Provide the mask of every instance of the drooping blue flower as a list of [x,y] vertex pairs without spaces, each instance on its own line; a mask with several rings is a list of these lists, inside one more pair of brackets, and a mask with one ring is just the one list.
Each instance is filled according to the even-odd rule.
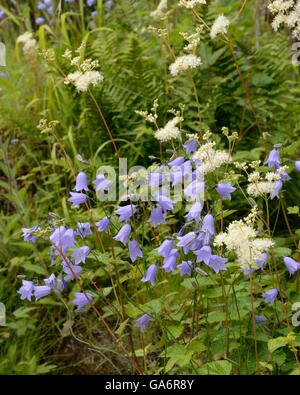
[[108,217],[103,217],[102,219],[97,222],[96,221],[96,225],[97,227],[99,232],[103,231],[107,233],[108,233],[110,221]]
[[90,251],[90,248],[87,246],[83,246],[78,248],[73,251],[72,256],[73,256],[75,265],[77,265],[81,263],[85,263],[85,261]]
[[255,315],[255,321],[257,324],[261,324],[266,322],[267,320],[267,318],[263,315]]
[[279,181],[276,181],[274,191],[273,190],[270,195],[271,201],[275,197],[279,198],[279,194],[282,188],[283,184],[281,180],[277,180]]
[[70,207],[74,208],[86,202],[87,196],[83,193],[69,192],[71,196],[71,197],[67,200],[72,203],[72,206]]
[[192,181],[184,190],[184,193],[186,197],[191,199],[192,200],[196,200],[204,190],[205,186],[205,182],[204,181],[200,181],[196,179],[197,180]]
[[45,21],[46,20],[42,17],[37,17],[35,20],[36,24],[39,25],[43,24]]
[[[66,253],[69,248],[73,246],[75,242],[74,231],[71,229],[66,230],[65,226],[60,226],[59,228],[58,226],[50,236],[50,240],[55,247],[61,252]],[[57,251],[55,249],[56,253],[57,255]]]
[[75,234],[80,236],[83,239],[85,239],[85,237],[92,234],[92,229],[91,231],[90,223],[89,222],[83,223],[79,222],[78,224],[77,222],[77,228],[75,232]]
[[178,247],[184,247],[186,246],[194,240],[196,236],[195,232],[190,232],[185,235],[181,237],[182,236],[177,236],[177,238],[179,241],[177,244]]
[[95,0],[86,0],[86,2],[87,6],[91,7],[92,6],[95,4]]
[[264,163],[267,164],[269,168],[271,168],[275,167],[276,169],[280,167],[281,165],[279,154],[278,150],[277,149],[273,149],[269,154],[267,161]]
[[165,240],[164,241],[157,249],[158,254],[163,257],[165,258],[166,257],[170,254],[170,252],[173,248],[173,240],[167,240],[169,239]]
[[131,231],[131,226],[129,224],[125,224],[119,231],[117,235],[114,238],[114,240],[119,241],[124,245],[126,245],[127,240],[129,235]]
[[166,223],[165,219],[165,215],[162,210],[161,208],[155,208],[151,210],[150,218],[146,221],[152,223],[154,227],[156,227],[160,224],[164,224]]
[[207,213],[203,219],[201,230],[203,232],[207,233],[211,236],[213,236],[215,232],[214,223],[214,219],[212,215]]
[[99,174],[93,182],[96,188],[96,192],[100,191],[98,190],[108,191],[110,186],[110,180],[107,179],[103,174]]
[[34,226],[30,228],[22,228],[23,235],[22,233],[22,235],[24,239],[24,241],[34,243],[36,240],[36,236],[32,234],[32,232],[37,230],[38,228],[38,226]]
[[22,285],[18,291],[18,292],[21,296],[21,300],[27,299],[27,300],[31,301],[31,300],[33,293],[34,286],[32,281],[24,280],[22,280]]
[[95,10],[91,12],[91,16],[93,17],[97,17],[98,16],[98,12],[99,11]]
[[178,157],[176,158],[167,164],[171,167],[177,166],[181,166],[185,161],[184,157]]
[[261,258],[262,259],[256,259],[255,262],[257,265],[259,269],[261,269],[267,260],[268,258],[268,254],[266,253],[262,253]]
[[64,272],[65,272],[66,276],[66,280],[74,280],[78,277],[79,277],[82,271],[82,267],[78,265],[73,265],[73,264],[69,262],[68,266],[64,261],[62,264]]
[[215,272],[217,274],[222,270],[227,270],[227,268],[225,265],[226,262],[228,262],[228,260],[227,258],[223,258],[217,255],[212,255],[209,261],[208,266],[212,268]]
[[43,2],[39,2],[38,5],[37,9],[38,8],[40,10],[44,10],[46,8],[46,4]]
[[53,0],[44,0],[44,3],[47,5],[51,5],[52,1]]
[[47,13],[51,15],[52,13],[53,15],[53,7],[51,6],[47,8]]
[[87,292],[86,293],[76,292],[74,293],[75,299],[74,297],[73,304],[77,307],[76,311],[78,312],[79,311],[85,306],[93,301],[93,295]]
[[41,285],[43,286],[34,286],[34,295],[37,301],[38,300],[50,294],[52,288],[50,286],[46,285]]
[[181,264],[177,265],[177,267],[180,271],[180,275],[182,276],[186,275],[191,276],[193,267],[193,265],[191,261],[183,261]]
[[58,282],[56,277],[55,274],[51,274],[49,278],[45,279],[44,280],[44,284],[52,289],[55,289],[53,290],[58,291]]
[[161,195],[156,198],[156,200],[161,208],[165,211],[172,210],[174,209],[174,204],[175,202],[165,196]]
[[296,161],[295,163],[295,167],[298,172],[300,172],[300,161]]
[[151,264],[149,268],[147,270],[144,277],[140,280],[143,282],[148,282],[148,281],[154,286],[156,282],[157,268],[155,264]]
[[149,172],[148,175],[147,180],[149,187],[151,190],[161,185],[162,185],[164,177],[163,174],[162,174],[158,172]]
[[207,265],[209,265],[209,261],[210,261],[212,255],[212,251],[210,246],[204,246],[199,250],[194,251],[194,253],[197,257],[196,262],[202,262],[202,261]]
[[221,198],[231,200],[231,193],[232,193],[237,189],[233,187],[232,187],[230,183],[218,183],[216,187],[216,191],[217,191]]
[[76,178],[76,182],[75,189],[77,192],[83,191],[83,190],[87,191],[89,190],[88,186],[88,182],[87,175],[83,172],[79,172]]
[[126,222],[135,214],[136,210],[136,206],[132,204],[128,204],[128,205],[120,207],[119,209],[114,212],[118,215],[119,215],[119,222]]
[[201,217],[201,213],[203,208],[203,204],[199,201],[198,201],[193,204],[188,213],[186,216],[187,220],[190,221],[195,220],[197,224],[198,222],[199,224]]
[[274,303],[274,302],[278,294],[278,290],[275,288],[274,288],[262,294],[262,296],[264,299],[265,303],[275,304]]
[[143,255],[142,251],[140,248],[136,240],[135,239],[131,239],[128,244],[130,257],[131,261],[134,263],[138,257],[141,257],[142,259]]
[[179,255],[178,251],[175,249],[174,249],[170,251],[170,255],[164,258],[164,263],[162,267],[167,273],[172,272],[174,272],[177,258]]
[[145,314],[140,317],[140,318],[135,321],[134,326],[138,328],[141,332],[144,332],[147,328],[149,325],[151,317],[149,314]]
[[286,267],[289,272],[290,275],[296,274],[295,273],[299,268],[300,270],[300,262],[298,262],[291,258],[285,256],[284,259],[284,263]]
[[198,141],[195,139],[193,138],[191,139],[182,146],[184,147],[187,154],[188,154],[192,153],[196,151],[198,147]]
[[5,12],[1,10],[0,11],[0,19],[3,19],[5,15]]

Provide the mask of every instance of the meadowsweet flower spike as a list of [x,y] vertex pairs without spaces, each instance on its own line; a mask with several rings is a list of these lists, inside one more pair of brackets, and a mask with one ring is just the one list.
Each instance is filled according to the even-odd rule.
[[188,9],[191,9],[197,6],[198,5],[206,4],[206,0],[179,0],[179,6],[184,7]]
[[180,137],[180,131],[178,127],[176,125],[184,120],[180,117],[175,117],[166,124],[164,128],[159,129],[154,133],[155,138],[161,142],[165,142],[170,141],[174,139],[176,139]]
[[177,58],[176,58],[175,62],[170,65],[169,67],[170,73],[173,77],[178,75],[190,69],[193,69],[197,68],[202,65],[202,61],[201,58],[196,56],[197,55],[190,54],[188,55],[183,55]]
[[211,28],[210,36],[213,40],[214,39],[220,34],[226,34],[229,26],[229,20],[223,15],[221,15],[217,17],[213,24]]
[[168,0],[160,0],[160,1],[156,9],[150,13],[150,15],[153,19],[158,21],[164,17],[166,12],[168,8]]

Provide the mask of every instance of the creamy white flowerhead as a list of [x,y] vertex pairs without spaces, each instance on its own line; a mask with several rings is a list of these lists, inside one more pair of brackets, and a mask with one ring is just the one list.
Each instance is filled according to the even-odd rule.
[[160,0],[160,2],[155,10],[150,13],[150,15],[154,20],[158,20],[164,17],[165,14],[167,10],[168,6],[168,0]]
[[37,46],[37,42],[36,39],[33,38],[33,34],[30,32],[25,32],[24,34],[20,35],[17,39],[17,43],[19,43],[23,44],[23,50],[26,55],[30,55],[35,51]]
[[273,14],[272,28],[276,32],[282,25],[286,25],[292,32],[292,36],[298,39],[300,38],[300,1],[292,0],[276,0],[270,2],[268,6],[269,11]]
[[199,67],[202,63],[201,58],[191,54],[187,55],[184,55],[177,58],[174,63],[172,63],[169,67],[170,72],[172,76],[176,76],[181,73],[191,68],[195,68]]
[[214,149],[215,143],[213,142],[208,142],[203,145],[197,150],[193,156],[193,161],[200,160],[201,162],[197,169],[198,171],[204,175],[211,172],[215,171],[216,169],[220,167],[224,164],[229,164],[232,160],[230,154],[225,151],[216,150]]
[[228,19],[223,15],[221,15],[217,17],[213,24],[211,28],[210,37],[213,39],[215,39],[218,34],[226,34],[228,29],[229,23],[230,23]]
[[175,117],[166,124],[164,128],[162,128],[158,129],[155,133],[155,138],[161,142],[165,142],[180,137],[180,131],[178,127],[176,125],[184,120],[183,119],[183,118],[176,116],[178,117]]
[[206,0],[180,0],[179,2],[179,6],[184,7],[188,9],[191,9],[197,6],[197,5],[206,4]]
[[65,79],[65,84],[69,84],[69,83],[73,84],[76,88],[78,92],[86,92],[91,85],[96,86],[101,83],[104,79],[103,75],[100,72],[92,70],[91,71],[81,72],[82,71],[77,71],[73,73],[70,73]]

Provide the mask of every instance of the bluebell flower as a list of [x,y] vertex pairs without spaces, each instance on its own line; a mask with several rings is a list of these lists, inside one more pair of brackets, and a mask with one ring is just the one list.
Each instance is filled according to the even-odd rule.
[[154,227],[156,227],[160,224],[164,224],[166,223],[165,219],[165,215],[162,210],[161,208],[155,208],[151,210],[150,218],[146,221],[152,223]]
[[44,10],[46,8],[46,4],[43,2],[39,2],[38,5],[37,9],[38,8],[40,10]]
[[181,264],[177,265],[178,270],[179,268],[180,274],[182,276],[186,275],[191,276],[193,267],[193,265],[191,261],[183,261]]
[[32,232],[38,230],[39,227],[38,226],[34,226],[30,228],[22,228],[23,235],[22,233],[22,235],[24,239],[24,241],[34,243],[36,240],[36,236],[33,235]]
[[72,256],[73,256],[75,265],[77,265],[81,263],[85,263],[85,261],[90,251],[90,248],[87,246],[83,246],[78,248],[73,251]]
[[216,187],[216,191],[217,191],[221,198],[231,200],[231,193],[232,193],[237,189],[233,187],[232,187],[230,183],[218,183]]
[[132,262],[135,262],[138,257],[141,257],[142,259],[143,255],[142,251],[140,248],[136,240],[135,239],[131,239],[128,244],[129,250],[130,258]]
[[53,0],[44,0],[44,3],[47,5],[51,5],[52,1]]
[[272,289],[262,294],[262,296],[264,299],[265,303],[275,304],[274,303],[274,302],[278,294],[278,290],[275,288]]
[[204,190],[205,186],[205,182],[204,181],[200,181],[196,179],[197,180],[192,181],[184,190],[184,193],[186,197],[191,199],[192,200],[196,200]]
[[98,16],[98,12],[99,11],[95,10],[91,12],[91,16],[93,17],[97,17]]
[[255,262],[257,265],[259,269],[261,269],[267,260],[268,258],[268,254],[266,253],[262,253],[261,258],[262,259],[256,259]]
[[117,235],[114,238],[114,240],[119,241],[124,245],[126,245],[127,240],[129,235],[131,231],[131,226],[129,224],[125,224],[119,231]]
[[147,328],[149,325],[151,317],[149,314],[145,314],[140,317],[140,318],[135,321],[134,326],[138,328],[141,332],[144,332]]
[[167,257],[170,253],[170,252],[173,248],[173,240],[165,240],[157,249],[158,254],[163,257]]
[[43,24],[45,21],[46,20],[42,17],[37,17],[35,20],[36,24],[39,25]]
[[108,191],[110,186],[110,180],[107,179],[103,174],[99,174],[93,182],[96,188],[96,192],[100,191],[98,190]]
[[300,161],[296,161],[295,163],[295,167],[298,172],[300,172]]
[[62,264],[64,272],[66,275],[66,280],[74,280],[78,277],[79,277],[82,271],[82,267],[78,265],[73,265],[73,264],[69,262],[68,266],[63,260]]
[[175,210],[174,209],[174,203],[176,203],[167,197],[163,195],[156,197],[156,200],[161,208],[165,211]]
[[177,238],[179,241],[177,244],[178,247],[184,247],[186,246],[194,240],[196,236],[195,232],[190,232],[185,235],[181,237],[182,236],[177,236]]
[[278,149],[273,149],[269,154],[267,161],[264,163],[267,164],[269,168],[275,167],[277,170],[281,165]]
[[76,178],[76,184],[75,189],[78,193],[79,192],[83,190],[87,191],[89,190],[88,186],[88,182],[87,175],[83,172],[79,172]]
[[[52,234],[50,236],[50,240],[54,246],[55,246],[61,251],[64,253],[67,252],[68,249],[73,246],[75,242],[74,231],[71,229],[65,230],[67,229],[63,226],[59,226],[61,227],[56,228]],[[57,250],[56,253],[57,255]]]
[[27,300],[31,301],[31,300],[33,293],[34,286],[32,281],[22,280],[22,285],[18,291],[18,292],[21,296],[21,300],[27,299]]
[[85,239],[85,237],[92,234],[91,226],[89,222],[83,223],[79,222],[78,224],[77,222],[77,228],[75,232],[75,234],[80,236],[83,239]]
[[255,315],[255,321],[257,324],[261,324],[266,322],[267,320],[267,318],[263,315]]
[[47,13],[51,15],[53,12],[53,7],[51,6],[47,8]]
[[92,6],[95,4],[95,0],[86,0],[86,2],[87,6],[91,7]]
[[128,204],[128,205],[120,207],[119,209],[114,212],[118,215],[119,215],[119,222],[126,222],[135,214],[136,210],[136,206],[131,204]]
[[198,147],[198,143],[196,139],[191,139],[182,146],[184,147],[187,154],[188,154],[192,153],[196,151]]
[[270,196],[271,200],[275,197],[279,198],[279,194],[281,190],[283,185],[282,181],[278,180],[279,181],[276,181],[274,190],[275,191],[271,192]]
[[195,220],[197,224],[198,222],[199,224],[201,217],[201,213],[203,208],[203,204],[199,201],[198,201],[193,204],[188,213],[186,216],[187,220],[190,221]]
[[177,258],[179,255],[178,251],[175,249],[174,249],[170,251],[170,255],[164,258],[164,263],[162,267],[167,273],[172,272],[174,272]]
[[69,192],[71,196],[68,200],[68,201],[72,203],[72,206],[70,207],[74,208],[86,202],[87,196],[84,194],[83,193]]
[[38,300],[50,294],[52,288],[50,286],[46,285],[41,285],[43,286],[34,286],[34,295],[37,301]]
[[209,261],[208,266],[212,268],[215,272],[215,273],[219,273],[220,270],[227,270],[227,268],[224,264],[228,262],[228,259],[227,258],[223,258],[217,255],[212,255]]
[[49,278],[45,279],[44,280],[44,284],[50,287],[50,288],[56,290],[54,291],[58,291],[58,282],[56,277],[55,274],[51,274]]
[[93,300],[93,295],[87,292],[85,294],[80,292],[76,292],[74,293],[75,299],[74,297],[73,304],[78,307],[77,308],[76,310],[77,312],[81,310],[85,305],[90,304]]
[[202,232],[209,233],[209,235],[213,236],[215,232],[214,223],[214,219],[212,215],[207,213],[203,219],[201,230]]
[[181,166],[185,161],[184,157],[178,157],[176,158],[167,164],[171,167],[177,166]]
[[107,233],[108,233],[110,221],[108,217],[103,217],[102,219],[97,222],[96,221],[96,225],[97,227],[99,232],[103,231]]
[[204,246],[199,250],[194,251],[194,253],[196,256],[197,257],[196,262],[202,262],[202,261],[207,265],[209,265],[209,261],[210,261],[212,255],[212,251],[210,246]]
[[286,267],[289,272],[290,275],[296,274],[295,273],[300,267],[300,263],[289,257],[284,257],[284,263]]
[[0,11],[0,19],[3,19],[5,15],[5,12],[1,10]]
[[144,277],[140,280],[143,282],[148,282],[148,281],[154,286],[156,282],[157,268],[155,264],[151,264],[149,268],[147,270]]

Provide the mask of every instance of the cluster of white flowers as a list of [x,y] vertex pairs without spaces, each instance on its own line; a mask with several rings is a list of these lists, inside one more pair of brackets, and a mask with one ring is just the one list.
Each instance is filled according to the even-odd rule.
[[280,181],[282,174],[285,173],[288,167],[286,166],[282,166],[276,172],[269,172],[265,174],[265,178],[263,179],[258,171],[251,173],[248,177],[249,183],[247,187],[247,192],[250,196],[257,197],[261,195],[265,195],[270,194],[271,198],[277,195],[276,190],[277,182]]
[[193,160],[200,160],[201,162],[197,169],[200,173],[204,175],[211,172],[215,171],[216,169],[220,167],[224,164],[229,164],[232,160],[230,154],[225,151],[216,150],[214,149],[215,143],[213,142],[208,142],[203,145],[197,150],[193,156]]
[[188,9],[191,9],[197,6],[197,5],[206,4],[206,0],[180,0],[179,2],[179,6],[184,7]]
[[210,37],[213,39],[215,39],[218,34],[226,34],[228,29],[229,23],[230,23],[228,19],[223,15],[221,15],[217,17],[213,24],[211,28]]
[[20,35],[17,39],[17,43],[19,43],[23,44],[23,48],[24,54],[28,55],[32,55],[35,51],[37,46],[37,42],[32,33],[30,32],[25,32],[24,34]]
[[184,50],[189,51],[191,52],[195,50],[199,43],[201,38],[201,33],[203,30],[203,26],[201,26],[196,28],[196,32],[192,34],[189,34],[184,32],[180,32],[180,34],[184,39],[184,40],[188,42],[188,43],[184,48]]
[[258,237],[258,232],[254,227],[253,221],[247,220],[248,216],[246,219],[238,221],[234,221],[228,226],[227,231],[219,234],[215,237],[214,244],[219,247],[225,245],[228,251],[233,252],[236,254],[238,262],[243,270],[247,272],[250,268],[257,268],[258,263],[263,260],[264,256],[263,254],[267,253],[274,244],[272,240],[268,238],[262,238]]
[[141,116],[147,120],[148,122],[153,123],[155,124],[158,117],[157,113],[158,103],[158,99],[155,99],[150,113],[148,111],[142,110],[136,110],[135,113]]
[[[73,84],[76,88],[78,92],[86,92],[91,85],[96,86],[100,84],[104,79],[103,75],[99,71],[93,70],[99,66],[99,62],[95,60],[90,59],[86,59],[81,62],[81,56],[72,57],[72,54],[70,50],[66,50],[63,56],[68,59],[69,59],[72,66],[77,66],[78,70],[74,72],[67,75],[64,81],[65,84]],[[80,53],[82,46],[75,51]]]
[[195,68],[199,67],[202,63],[202,62],[201,58],[191,54],[187,55],[184,55],[177,58],[174,63],[172,63],[169,67],[170,72],[172,76],[176,76],[182,72],[183,72],[191,68]]
[[155,20],[159,20],[164,17],[165,14],[167,10],[168,6],[168,0],[160,0],[160,2],[157,7],[154,11],[150,13],[150,16]]
[[300,0],[276,0],[271,2],[267,7],[274,16],[272,24],[273,29],[276,31],[281,27],[279,26],[286,24],[292,31],[292,36],[298,39],[300,38]]
[[172,140],[180,137],[180,131],[178,127],[176,125],[184,120],[183,119],[182,117],[176,116],[166,124],[164,128],[162,128],[158,129],[155,133],[155,138],[161,142],[164,142]]

